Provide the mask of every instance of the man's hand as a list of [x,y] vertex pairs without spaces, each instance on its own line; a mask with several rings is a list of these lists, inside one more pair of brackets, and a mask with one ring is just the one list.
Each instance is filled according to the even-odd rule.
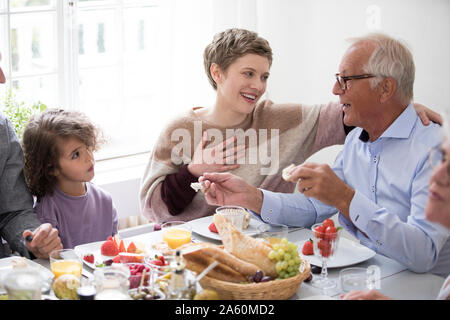
[[27,230],[23,231],[23,236],[24,240],[27,236],[32,236],[33,240],[31,242],[25,241],[27,249],[34,254],[35,258],[46,259],[49,257],[49,253],[54,250],[62,249],[63,247],[60,239],[58,235],[58,230],[52,227],[50,223],[46,223],[41,225],[33,231]]
[[416,112],[424,125],[429,125],[430,121],[431,121],[440,125],[442,125],[443,121],[442,116],[438,113],[428,108],[421,104],[415,103],[414,102],[414,107]]
[[297,187],[299,191],[307,197],[312,197],[326,204],[334,206],[337,209],[350,220],[349,215],[349,211],[350,203],[354,195],[354,190],[349,187],[345,182],[340,179],[328,165],[324,164],[309,163],[305,163],[298,166],[294,169],[290,171],[291,175],[290,181],[295,181],[299,180]]
[[342,300],[392,300],[392,299],[386,296],[375,290],[362,291],[358,291],[354,290],[346,294],[341,294],[341,296],[340,296]]
[[199,177],[205,172],[220,172],[229,171],[238,168],[237,160],[245,155],[245,145],[234,145],[238,137],[234,136],[213,147],[205,148],[207,140],[207,133],[205,130],[201,139],[194,152],[192,159],[187,168],[192,175]]
[[198,179],[202,184],[202,190],[205,194],[205,198],[208,204],[217,206],[230,205],[238,205],[250,209],[256,213],[260,213],[262,205],[263,196],[261,191],[255,187],[249,184],[243,179],[230,173],[206,173]]

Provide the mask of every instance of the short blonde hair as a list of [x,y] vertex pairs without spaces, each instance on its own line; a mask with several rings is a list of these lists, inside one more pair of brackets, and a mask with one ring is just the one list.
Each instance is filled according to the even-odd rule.
[[[395,39],[383,33],[371,33],[366,36],[348,39],[354,44],[365,43],[371,43],[376,46],[367,64],[364,68],[364,72],[383,77],[389,77],[394,78],[398,86],[397,93],[398,97],[402,103],[410,103],[413,99],[413,88],[415,77],[415,66],[412,54],[405,43],[400,40]],[[381,80],[380,78],[371,78],[370,83],[372,88],[375,88]]]
[[215,63],[225,72],[230,65],[237,59],[247,54],[252,53],[266,57],[269,61],[269,67],[272,63],[272,51],[268,41],[258,36],[257,33],[243,29],[232,28],[216,34],[213,39],[213,41],[204,49],[204,67],[210,83],[216,91],[217,85],[212,77],[210,70],[211,65]]

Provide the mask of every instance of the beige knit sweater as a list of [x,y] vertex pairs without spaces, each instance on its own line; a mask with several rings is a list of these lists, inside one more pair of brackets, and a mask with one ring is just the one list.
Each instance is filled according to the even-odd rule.
[[[227,139],[227,131],[239,129],[246,133],[257,133],[257,145],[252,144],[250,139],[246,139],[246,152],[245,163],[231,172],[243,178],[249,183],[257,187],[273,191],[289,193],[294,191],[295,185],[284,181],[281,177],[281,170],[292,163],[297,165],[302,163],[315,152],[327,146],[344,143],[345,135],[342,118],[342,108],[335,102],[324,105],[275,104],[267,99],[258,104],[251,115],[242,123],[232,128],[224,128],[200,119],[193,109],[169,122],[160,135],[151,154],[148,164],[141,182],[140,195],[140,202],[142,214],[151,221],[159,223],[172,220],[180,220],[187,221],[213,214],[216,207],[208,205],[205,200],[202,192],[198,192],[184,211],[175,216],[169,213],[167,208],[161,197],[161,183],[167,175],[175,173],[184,165],[190,162],[193,153],[201,138],[201,130],[219,129],[211,133],[221,134]],[[188,132],[191,141],[184,141],[184,146],[181,142]],[[260,153],[264,156],[258,157],[256,163],[254,156]],[[212,141],[213,146],[221,141]],[[267,133],[267,140],[263,137]]]

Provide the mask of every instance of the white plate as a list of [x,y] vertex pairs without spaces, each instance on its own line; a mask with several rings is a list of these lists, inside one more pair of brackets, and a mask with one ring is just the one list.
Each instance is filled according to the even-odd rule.
[[[192,228],[192,231],[204,237],[217,240],[221,240],[221,239],[218,233],[211,232],[208,227],[213,221],[213,216],[208,216],[190,221],[189,222]],[[258,226],[264,223],[251,217],[248,228],[243,230],[243,233],[250,236],[255,235],[259,233],[257,229]]]
[[32,268],[38,270],[46,283],[49,284],[51,280],[54,276],[52,272],[48,269],[37,263],[31,260],[24,258],[16,256],[17,257],[9,257],[0,259],[0,292],[2,295],[5,291],[2,284],[5,276],[12,270],[14,265],[13,261],[17,261],[24,260],[27,264],[27,268]]
[[[330,258],[327,262],[327,268],[335,268],[348,266],[360,263],[369,259],[376,255],[374,251],[356,242],[346,238],[342,237],[339,240],[338,249],[333,257]],[[320,258],[312,255],[305,256],[301,252],[303,245],[307,240],[301,241],[298,247],[298,250],[301,256],[307,260],[310,264],[318,266],[322,265]]]
[[[94,242],[76,246],[74,249],[76,253],[80,256],[84,264],[92,269],[97,269],[96,264],[102,263],[106,260],[115,258],[112,256],[106,256],[101,254],[101,245],[107,240],[103,241]],[[150,255],[161,254],[160,252],[149,248],[148,244],[156,242],[157,241],[144,241],[145,249],[144,256]],[[93,254],[95,259],[94,263],[90,263],[84,260],[83,256],[87,254]],[[124,241],[125,248],[133,241],[143,242],[142,240],[130,239],[123,239]]]

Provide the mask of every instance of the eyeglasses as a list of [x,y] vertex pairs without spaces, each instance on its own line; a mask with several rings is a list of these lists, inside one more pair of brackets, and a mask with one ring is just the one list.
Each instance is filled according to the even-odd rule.
[[336,75],[335,73],[336,79],[336,80],[339,84],[342,91],[343,91],[347,90],[347,81],[349,80],[353,80],[364,79],[369,78],[376,77],[375,75],[371,74],[365,74],[349,76],[341,76],[338,72]]
[[438,165],[443,164],[446,162],[448,162],[446,167],[447,171],[447,175],[450,179],[450,161],[448,161],[445,151],[439,146],[430,149],[429,156],[428,158],[430,162],[430,164],[433,169],[434,170]]

